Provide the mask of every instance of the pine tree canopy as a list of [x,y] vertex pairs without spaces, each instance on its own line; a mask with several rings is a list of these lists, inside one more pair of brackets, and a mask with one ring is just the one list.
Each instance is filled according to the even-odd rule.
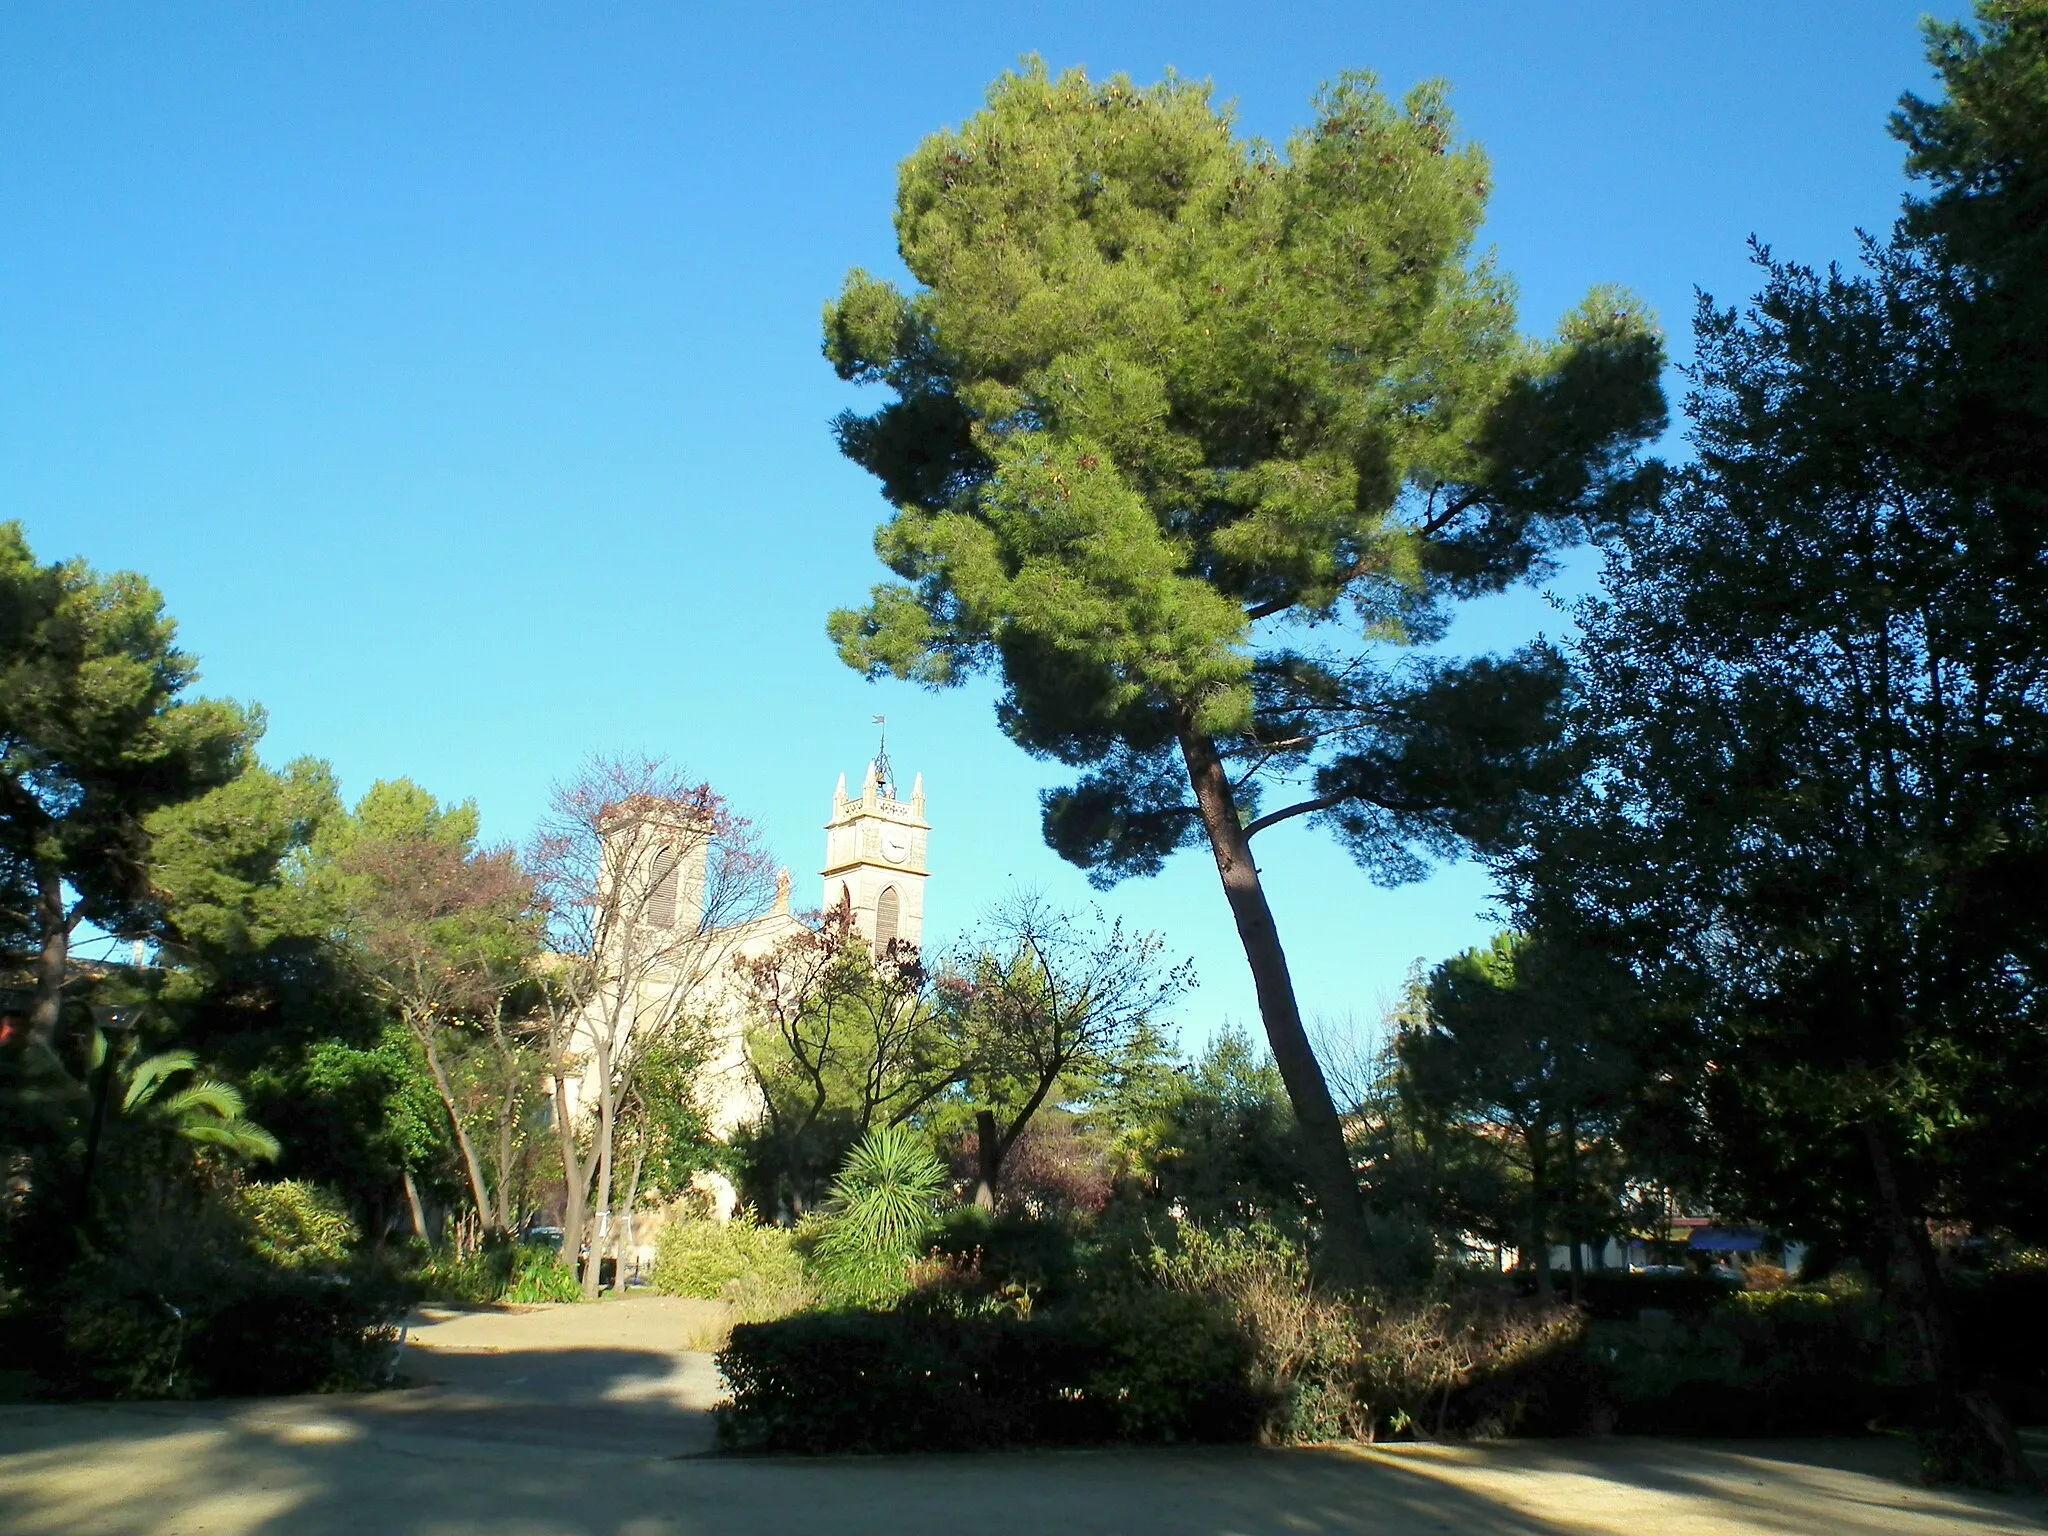
[[875,587],[867,608],[833,614],[830,632],[850,666],[943,686],[984,668],[1000,674],[1002,726],[1026,750],[1090,770],[1077,787],[1047,797],[1048,839],[1105,878],[1148,870],[1201,832],[1174,746],[1194,730],[1239,759],[1239,811],[1254,816],[1259,774],[1315,785],[1310,802],[1383,878],[1420,872],[1407,843],[1442,846],[1546,731],[1558,675],[1547,652],[1473,666],[1368,664],[1378,647],[1439,638],[1449,602],[1541,573],[1550,551],[1625,520],[1651,493],[1657,472],[1635,450],[1664,426],[1661,338],[1633,298],[1596,289],[1547,342],[1518,333],[1513,285],[1475,245],[1491,177],[1483,152],[1456,139],[1442,86],[1422,85],[1397,106],[1365,75],[1347,75],[1318,98],[1315,124],[1280,149],[1239,136],[1204,84],[1053,77],[1035,62],[995,83],[982,113],[924,142],[902,166],[895,225],[912,293],[855,270],[826,314],[826,353],[844,379],[886,386],[894,401],[835,423],[843,451],[877,476],[896,513],[877,533],[877,551],[900,580]]

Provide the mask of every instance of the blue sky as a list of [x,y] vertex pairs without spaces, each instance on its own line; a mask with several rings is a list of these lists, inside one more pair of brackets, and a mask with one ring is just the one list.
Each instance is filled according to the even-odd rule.
[[[859,773],[884,712],[898,769],[925,773],[934,823],[928,940],[962,929],[1015,882],[1106,907],[1196,957],[1202,985],[1180,1012],[1191,1044],[1228,1019],[1257,1025],[1250,984],[1206,854],[1098,898],[1038,840],[1036,791],[1056,777],[1000,738],[985,688],[938,695],[863,682],[835,661],[822,621],[880,577],[868,541],[884,508],[867,478],[835,455],[825,424],[855,399],[818,357],[818,311],[850,265],[891,272],[894,167],[923,135],[975,111],[988,82],[1023,54],[1150,82],[1169,66],[1235,100],[1244,131],[1278,139],[1306,120],[1315,85],[1346,68],[1373,69],[1392,90],[1439,75],[1497,171],[1487,238],[1522,285],[1524,326],[1543,331],[1594,282],[1620,282],[1648,298],[1683,356],[1695,288],[1739,299],[1752,233],[1797,260],[1850,258],[1855,227],[1884,228],[1904,187],[1884,116],[1903,89],[1928,89],[1913,5],[1893,2],[1372,4],[697,5],[9,5],[0,9],[0,517],[21,519],[37,552],[150,575],[203,665],[203,688],[268,708],[267,758],[326,757],[354,796],[379,777],[410,776],[445,798],[476,798],[488,837],[523,840],[552,781],[595,750],[663,751],[715,782],[760,823],[812,902],[832,781]],[[1415,957],[1439,958],[1487,936],[1487,882],[1468,866],[1394,892],[1375,888],[1306,824],[1262,836],[1261,860],[1307,1012],[1370,1024]],[[1485,603],[1453,632],[1460,647],[1491,650],[1563,625],[1541,592]]]

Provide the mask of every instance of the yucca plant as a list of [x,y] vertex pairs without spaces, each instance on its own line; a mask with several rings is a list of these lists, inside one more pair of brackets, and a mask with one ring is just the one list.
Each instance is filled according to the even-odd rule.
[[928,1144],[911,1128],[899,1124],[871,1131],[853,1148],[833,1186],[824,1221],[812,1253],[827,1299],[871,1305],[899,1296],[908,1285],[908,1271],[933,1220],[946,1187],[946,1171]]

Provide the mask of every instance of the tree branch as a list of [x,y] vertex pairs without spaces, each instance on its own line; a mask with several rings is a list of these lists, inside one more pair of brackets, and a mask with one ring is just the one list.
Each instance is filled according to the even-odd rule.
[[1339,793],[1304,801],[1255,819],[1244,828],[1243,835],[1247,840],[1268,827],[1295,817],[1333,808],[1355,797],[1348,793]]

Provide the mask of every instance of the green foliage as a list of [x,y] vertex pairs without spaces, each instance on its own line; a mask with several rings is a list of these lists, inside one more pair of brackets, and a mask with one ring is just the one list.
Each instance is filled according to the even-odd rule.
[[1261,1405],[1247,1381],[1254,1349],[1230,1313],[1204,1294],[1170,1290],[1113,1290],[1095,1299],[1085,1315],[1097,1354],[1085,1380],[1085,1390],[1102,1407],[1117,1438],[1141,1441],[1244,1440],[1256,1437]]
[[761,1208],[803,1211],[818,1201],[855,1143],[873,1126],[909,1116],[934,1099],[958,1076],[960,1055],[930,997],[930,976],[914,950],[902,945],[877,958],[845,907],[827,913],[821,926],[793,934],[765,956],[738,963],[755,1014],[747,1039],[749,1058],[768,1113],[741,1138],[746,1192]]
[[361,1236],[356,1224],[343,1202],[330,1191],[306,1182],[288,1180],[239,1186],[235,1201],[252,1231],[254,1252],[265,1262],[281,1269],[336,1269],[348,1263]]
[[1103,883],[1157,871],[1174,850],[1207,841],[1223,870],[1339,1267],[1362,1263],[1363,1222],[1339,1123],[1305,1033],[1251,854],[1263,789],[1292,782],[1313,790],[1269,817],[1315,814],[1378,880],[1418,879],[1432,856],[1500,840],[1520,802],[1567,771],[1546,751],[1556,732],[1563,665],[1541,645],[1509,659],[1387,661],[1390,647],[1441,639],[1457,598],[1498,590],[1546,568],[1548,551],[1624,521],[1651,497],[1659,471],[1634,455],[1664,424],[1661,341],[1637,302],[1596,289],[1546,343],[1518,335],[1511,285],[1474,246],[1491,180],[1483,153],[1457,141],[1442,84],[1421,85],[1397,106],[1365,74],[1341,76],[1283,151],[1239,137],[1204,85],[1051,75],[1036,61],[996,81],[980,114],[925,141],[900,169],[895,227],[911,293],[855,270],[825,315],[825,353],[842,379],[892,391],[894,401],[834,423],[842,451],[875,475],[894,510],[875,542],[894,578],[828,622],[841,659],[859,671],[947,687],[979,671],[1000,673],[999,723],[1014,742],[1081,775],[1042,797],[1047,843]]
[[[275,1161],[281,1147],[273,1134],[244,1117],[245,1102],[239,1089],[214,1077],[201,1076],[197,1059],[191,1051],[175,1050],[118,1062],[115,1075],[121,1080],[120,1110],[124,1115],[158,1125],[183,1141],[239,1159]],[[94,1069],[108,1047],[103,1037],[95,1036]],[[187,1081],[173,1090],[171,1081],[190,1075]]]
[[574,1270],[549,1245],[499,1240],[490,1242],[463,1255],[444,1249],[433,1254],[413,1272],[413,1280],[423,1300],[459,1305],[484,1306],[505,1303],[577,1302],[584,1298]]
[[1425,1153],[1439,1177],[1427,1203],[1450,1232],[1466,1230],[1534,1254],[1545,1273],[1551,1240],[1590,1241],[1617,1229],[1627,1169],[1614,1135],[1624,1104],[1637,1084],[1628,1033],[1641,1007],[1628,976],[1602,957],[1527,934],[1499,934],[1485,949],[1473,949],[1434,968],[1394,1041],[1398,1089],[1408,1123],[1434,1144]]
[[1286,1088],[1272,1061],[1237,1027],[1220,1029],[1200,1057],[1165,1081],[1150,1101],[1151,1124],[1137,1139],[1143,1158],[1134,1167],[1161,1199],[1179,1206],[1197,1221],[1288,1220],[1303,1209],[1306,1177]]
[[1082,1442],[1106,1437],[1105,1416],[1085,1385],[1098,1354],[1088,1336],[1074,1327],[989,1317],[951,1318],[906,1312],[813,1311],[777,1321],[737,1326],[717,1360],[732,1396],[718,1411],[719,1442],[730,1450],[808,1454],[977,1450],[1009,1445]]
[[68,934],[81,918],[117,934],[153,933],[158,916],[146,871],[151,813],[195,798],[237,776],[261,730],[260,718],[228,703],[181,698],[195,675],[195,662],[175,646],[175,629],[154,589],[135,573],[98,574],[81,560],[45,565],[35,560],[18,523],[0,524],[0,785],[7,813],[0,820],[0,880],[12,946],[36,948],[42,956],[29,1033],[42,1050],[55,1049]]
[[806,1302],[809,1290],[803,1260],[791,1229],[760,1224],[749,1210],[743,1210],[727,1223],[692,1219],[671,1219],[658,1234],[651,1281],[662,1294],[724,1300],[733,1305],[740,1321],[766,1320],[795,1310]]
[[974,1450],[1009,1445],[1084,1443],[1123,1439],[1175,1441],[1249,1438],[1254,1422],[1247,1393],[1233,1372],[1243,1348],[1198,1299],[1155,1292],[1102,1305],[1085,1318],[952,1317],[916,1312],[810,1312],[776,1322],[738,1327],[718,1359],[733,1396],[719,1411],[720,1441],[730,1449],[815,1454],[854,1451]]
[[164,907],[168,955],[217,975],[270,950],[330,934],[339,913],[306,876],[305,853],[340,814],[335,775],[326,763],[301,757],[277,773],[253,761],[233,779],[202,796],[157,810],[148,819],[152,882]]
[[893,1125],[872,1131],[854,1147],[834,1184],[831,1200],[810,1238],[811,1265],[824,1298],[833,1305],[871,1305],[903,1295],[910,1287],[909,1271],[932,1224],[947,1186],[945,1169],[922,1136],[908,1125]]
[[513,1304],[559,1303],[577,1302],[583,1299],[582,1288],[574,1271],[551,1247],[520,1243],[510,1246],[511,1261],[509,1273],[499,1300]]
[[262,1194],[194,1174],[155,1172],[142,1163],[125,1170],[122,1196],[104,1214],[93,1245],[60,1276],[47,1276],[25,1305],[37,1322],[33,1366],[47,1391],[63,1397],[179,1397],[360,1389],[387,1383],[398,1352],[396,1321],[410,1298],[393,1276],[341,1248],[333,1204],[308,1191]]

